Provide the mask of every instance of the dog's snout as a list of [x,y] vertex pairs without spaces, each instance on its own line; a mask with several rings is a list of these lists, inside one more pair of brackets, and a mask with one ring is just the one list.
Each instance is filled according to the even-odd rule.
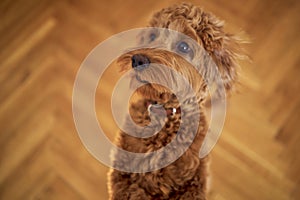
[[132,56],[132,66],[133,68],[138,70],[142,70],[147,67],[149,66],[150,62],[149,58],[147,56],[140,54],[136,54]]

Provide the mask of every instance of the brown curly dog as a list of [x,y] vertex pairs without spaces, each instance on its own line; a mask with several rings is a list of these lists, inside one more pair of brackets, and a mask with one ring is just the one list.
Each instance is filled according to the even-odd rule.
[[[195,47],[191,41],[180,36],[174,36],[168,35],[167,31],[145,31],[140,34],[139,41],[146,47],[127,52],[118,59],[118,63],[123,71],[133,70],[131,85],[143,83],[143,86],[139,87],[131,101],[129,110],[132,120],[142,128],[157,120],[157,124],[163,124],[161,129],[154,135],[149,136],[148,129],[139,130],[131,128],[133,135],[120,131],[116,141],[119,148],[129,152],[145,154],[145,161],[137,160],[129,155],[123,154],[119,151],[113,154],[114,169],[110,170],[108,186],[111,200],[127,200],[181,199],[202,200],[206,199],[208,172],[208,155],[200,159],[199,152],[208,129],[208,124],[204,110],[204,103],[210,100],[206,79],[214,81],[215,70],[218,70],[222,79],[223,88],[228,94],[233,88],[234,84],[237,80],[237,63],[239,48],[239,41],[232,35],[224,32],[223,23],[213,15],[193,5],[184,3],[166,8],[154,14],[150,22],[150,27],[164,28],[182,33],[201,46],[203,50]],[[186,78],[195,93],[195,97],[184,93],[188,90],[184,86],[183,80],[174,75],[174,70]],[[179,101],[173,90],[157,83],[151,83],[155,78],[164,81],[182,95],[183,101]],[[152,155],[146,153],[156,152],[168,146],[175,139],[177,144],[169,148],[169,152]],[[128,165],[142,169],[137,173],[127,168],[123,171],[117,170]],[[170,71],[161,68],[150,64],[157,63],[168,67]],[[180,130],[181,123],[189,124]],[[195,125],[197,126],[194,136],[192,129]],[[188,144],[188,148],[184,148],[179,144]],[[152,44],[151,48],[147,48],[147,44]],[[194,66],[200,70],[200,75]],[[157,168],[150,166],[163,166]],[[218,88],[214,91],[218,94]],[[195,104],[199,110],[195,109]],[[169,160],[173,161],[167,164]]]

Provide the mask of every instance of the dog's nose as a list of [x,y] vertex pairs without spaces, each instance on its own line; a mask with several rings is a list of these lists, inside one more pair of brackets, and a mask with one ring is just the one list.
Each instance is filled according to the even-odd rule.
[[142,70],[148,67],[150,63],[150,61],[148,57],[144,55],[140,54],[136,54],[132,56],[132,67],[137,70]]

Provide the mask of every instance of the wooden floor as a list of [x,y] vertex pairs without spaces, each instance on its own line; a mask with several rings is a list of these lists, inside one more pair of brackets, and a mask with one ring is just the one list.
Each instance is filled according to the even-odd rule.
[[[115,0],[105,1],[93,0],[89,1],[79,0],[60,1],[42,0],[21,1],[1,0],[0,5],[0,153],[0,200],[27,199],[91,199],[107,200],[106,175],[108,168],[100,163],[89,154],[80,141],[73,122],[71,106],[72,89],[76,73],[85,56],[100,42],[112,35],[131,28],[144,26],[152,12],[177,1],[162,0],[158,1]],[[235,32],[243,31],[253,42],[245,47],[254,61],[243,64],[242,88],[239,93],[232,97],[228,110],[226,123],[221,138],[212,153],[211,171],[212,175],[212,190],[209,200],[271,200],[300,199],[300,35],[300,3],[296,0],[236,1],[212,0],[210,1],[192,1],[227,21],[227,30]],[[103,124],[109,138],[114,138],[115,128],[109,121]],[[107,116],[110,111],[106,108],[97,107],[98,116]],[[111,73],[109,78],[116,79],[116,75]]]

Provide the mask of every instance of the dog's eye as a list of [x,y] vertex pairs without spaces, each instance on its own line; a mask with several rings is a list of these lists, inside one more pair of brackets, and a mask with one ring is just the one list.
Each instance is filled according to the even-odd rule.
[[149,38],[150,42],[154,41],[156,39],[157,35],[155,33],[151,33],[149,36]]
[[178,43],[177,46],[177,50],[182,53],[186,54],[190,52],[191,50],[191,49],[187,43],[183,41],[182,41]]

